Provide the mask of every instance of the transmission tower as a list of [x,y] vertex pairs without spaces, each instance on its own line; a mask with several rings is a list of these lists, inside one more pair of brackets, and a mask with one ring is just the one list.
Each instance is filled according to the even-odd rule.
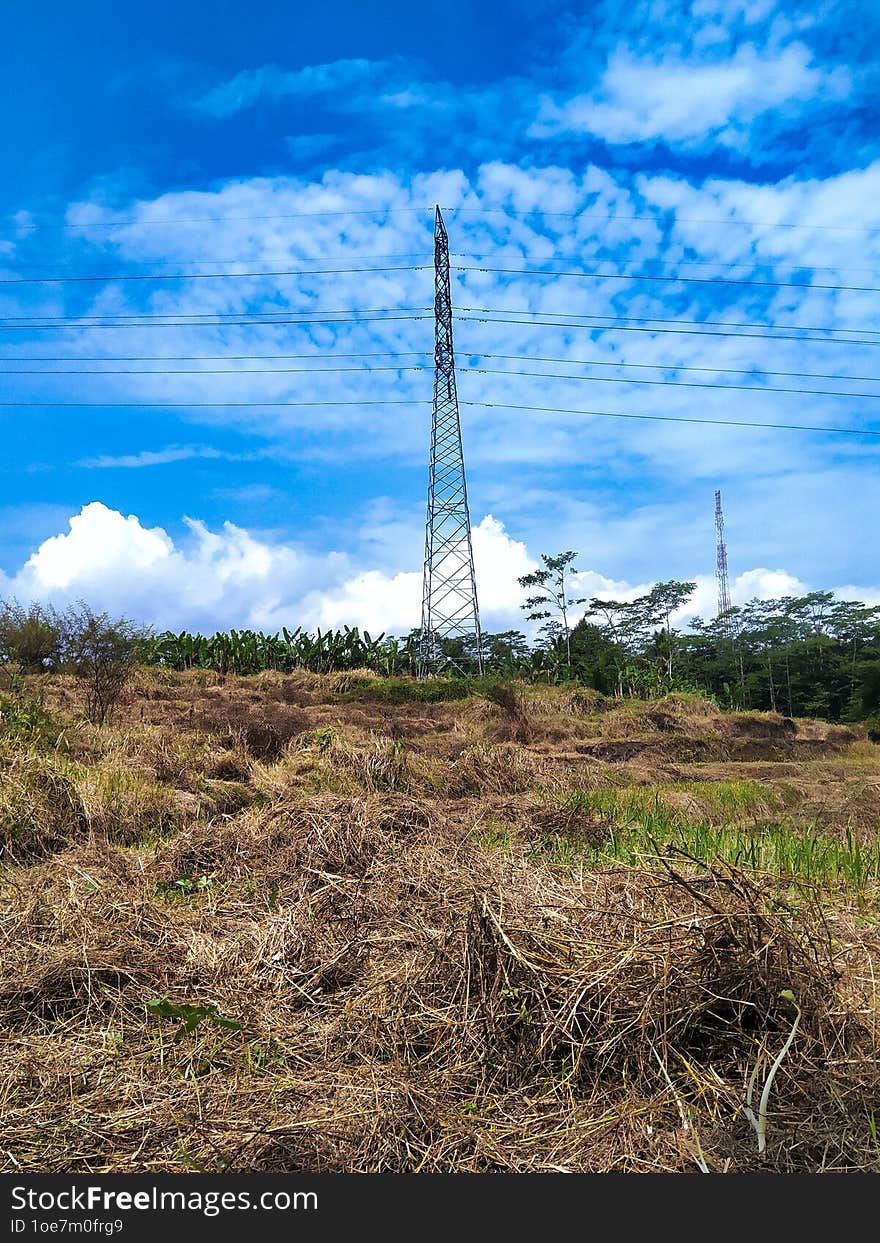
[[[724,523],[720,490],[715,491],[715,521],[717,540],[716,573],[718,596],[718,616],[724,619],[731,609],[728,576],[727,553],[724,535]],[[729,627],[729,622],[725,622],[725,629]]]
[[435,296],[435,363],[430,466],[427,512],[419,666],[421,676],[459,662],[446,657],[441,646],[444,639],[459,638],[472,641],[478,670],[482,673],[482,647],[454,361],[452,310],[448,237],[439,206],[436,207],[434,235]]

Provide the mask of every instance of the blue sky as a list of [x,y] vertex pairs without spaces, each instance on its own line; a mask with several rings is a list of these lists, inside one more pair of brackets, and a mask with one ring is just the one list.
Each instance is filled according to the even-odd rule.
[[[80,596],[159,625],[363,624],[400,630],[417,623],[431,388],[432,204],[443,204],[455,265],[456,348],[481,601],[490,627],[517,623],[517,581],[542,551],[579,550],[583,593],[635,592],[661,577],[699,580],[693,612],[713,609],[713,489],[724,491],[735,600],[824,586],[880,602],[880,567],[870,542],[880,440],[847,432],[880,425],[880,142],[877,46],[880,16],[874,4],[683,3],[321,4],[201,5],[160,0],[141,13],[115,4],[6,5],[0,59],[0,161],[15,174],[0,179],[0,387],[6,451],[0,465],[0,593],[62,601]],[[622,419],[620,414],[832,426],[837,435]]]

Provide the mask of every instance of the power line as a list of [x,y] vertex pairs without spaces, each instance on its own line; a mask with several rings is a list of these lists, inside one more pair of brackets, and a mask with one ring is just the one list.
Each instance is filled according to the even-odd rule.
[[[294,261],[298,263],[361,261],[385,259],[424,261],[424,253],[394,253],[327,255],[314,256],[285,254],[279,255],[269,255],[263,254],[247,256],[238,255],[218,256],[180,256],[170,259],[155,257],[142,260],[128,259],[124,261],[131,265],[142,262],[165,267],[187,263],[203,265],[207,264],[282,263]],[[45,267],[47,263],[24,263],[10,258],[7,263],[0,265],[25,270]],[[64,267],[70,267],[76,260],[55,258],[51,261]],[[114,274],[94,273],[96,279],[115,279]],[[59,278],[49,275],[38,279],[52,281]],[[471,258],[487,258],[487,255],[475,255]],[[851,270],[841,268],[833,270]],[[868,269],[851,269],[856,270],[872,270]]]
[[[798,271],[860,272],[878,275],[877,267],[855,267],[847,265],[822,265],[805,262],[794,263],[778,261],[774,258],[760,258],[756,255],[751,255],[748,259],[724,261],[720,260],[677,259],[643,258],[641,263],[673,268],[697,266],[727,269],[739,267],[761,267],[786,268]],[[463,260],[474,260],[503,259],[507,257],[496,250],[493,254],[479,253],[467,254],[463,252],[457,252],[456,257]],[[577,254],[568,253],[553,256],[541,255],[539,261],[560,262],[578,259]],[[614,262],[613,258],[603,259],[595,257],[597,262]]]
[[[66,283],[79,281],[108,282],[127,280],[179,280],[252,276],[270,276],[280,274],[273,272],[192,273],[186,272],[164,273],[99,272],[78,274],[69,276],[50,274],[31,277],[0,278],[0,284]],[[727,261],[689,259],[665,260],[658,257],[643,259],[644,264],[674,268],[698,266],[727,269],[746,267],[769,266],[799,271],[854,272],[877,274],[877,267],[856,267],[848,265],[819,265],[805,262],[789,263],[752,256],[748,259]],[[222,257],[196,256],[171,259],[152,258],[143,262],[164,267],[186,264],[212,264],[283,263],[291,260],[292,256],[239,256]],[[414,261],[412,270],[422,270],[428,265],[418,262],[425,257],[422,253],[392,253],[345,255],[295,256],[296,263],[338,262],[389,259]],[[496,259],[500,256],[496,250],[492,254],[456,252],[455,259],[475,261]],[[577,257],[570,254],[555,256],[541,256],[543,261],[563,262]],[[16,261],[5,266],[26,270],[44,266],[40,264],[26,264]],[[71,261],[55,260],[68,267]],[[369,268],[376,271],[395,270],[382,268]],[[301,274],[306,276],[313,269],[305,269]],[[472,270],[459,264],[460,270]],[[284,275],[300,274],[284,271]],[[599,262],[614,262],[610,259]]]
[[[180,312],[175,311],[121,312],[51,316],[47,314],[24,316],[3,316],[0,323],[28,323],[67,322],[83,324],[93,320],[196,319],[233,317],[259,320],[294,314],[301,316],[318,314],[351,315],[432,311],[431,306],[385,308],[313,308],[294,312],[287,308],[260,312],[226,311]],[[554,318],[585,319],[614,323],[661,324],[687,324],[699,327],[710,326],[728,329],[758,328],[772,332],[784,330],[815,333],[865,333],[880,337],[880,330],[856,325],[827,326],[788,324],[755,324],[739,321],[697,320],[679,317],[604,315],[588,313],[522,310],[513,308],[490,308],[462,306],[461,312],[476,314],[511,314],[519,317],[542,315]]]
[[488,324],[497,324],[501,323],[529,327],[576,328],[589,332],[638,332],[656,334],[688,335],[773,341],[786,340],[835,345],[880,346],[880,340],[867,340],[856,338],[828,338],[792,335],[771,335],[755,332],[750,333],[738,332],[701,331],[697,329],[653,327],[630,325],[596,325],[582,322],[510,319],[483,315],[457,315],[457,322],[466,322]]
[[372,374],[376,372],[425,371],[434,368],[420,365],[404,365],[400,366],[358,367],[310,367],[242,369],[238,368],[220,369],[156,369],[152,370],[134,369],[102,370],[81,369],[63,370],[28,370],[0,371],[1,376],[29,375],[52,376],[75,375],[143,375],[147,376],[192,375],[202,376],[221,375],[264,375],[311,374],[320,375],[344,372],[363,374]]
[[510,355],[475,352],[469,356],[495,360],[558,363],[573,365],[646,369],[695,373],[746,375],[758,378],[766,376],[807,379],[820,379],[880,383],[880,376],[853,376],[836,373],[821,373],[790,371],[777,371],[737,368],[688,366],[672,363],[628,363],[623,361],[548,357],[529,355],[526,360],[520,355]]
[[[424,358],[432,357],[429,349],[401,349],[397,352],[386,349],[356,354],[343,354],[335,350],[328,353],[286,354],[102,354],[97,357],[76,357],[70,354],[0,354],[0,363],[177,363],[214,362],[257,362],[261,359],[326,358]],[[64,375],[68,373],[59,372],[7,372],[6,375]],[[144,370],[143,375],[163,375],[159,370]],[[113,375],[115,372],[88,372],[89,375]]]
[[[20,375],[50,377],[72,375],[108,376],[121,375],[165,376],[262,375],[312,374],[317,375],[343,373],[372,374],[378,372],[424,371],[432,369],[424,365],[407,364],[398,366],[245,368],[142,369],[130,368],[96,370],[87,368],[55,370],[18,369],[0,373],[8,377]],[[652,380],[627,377],[589,376],[467,366],[459,370],[476,374],[569,381],[669,387],[692,387],[707,389],[822,396],[861,399],[880,399],[880,393],[853,392],[836,390],[819,390],[797,387],[682,381],[664,379]],[[523,362],[535,362],[541,359],[505,355],[501,356],[485,355],[486,358],[501,358]],[[711,371],[711,368],[696,368],[692,370]],[[755,374],[737,370],[734,374]],[[826,378],[847,379],[851,378],[830,376]],[[616,366],[621,364],[608,363],[599,365]],[[796,376],[802,373],[778,373]],[[880,383],[880,379],[865,378]],[[428,357],[423,351],[420,356]]]
[[[155,328],[207,328],[300,326],[362,325],[401,322],[417,322],[430,318],[430,314],[409,314],[373,316],[366,312],[353,316],[340,315],[334,318],[262,318],[205,320],[158,319],[145,322],[83,322],[75,320],[52,322],[0,323],[0,331],[40,332],[45,331],[74,331],[81,332],[98,329],[124,330]],[[589,333],[628,332],[719,337],[769,341],[795,341],[834,345],[880,346],[880,339],[868,340],[855,337],[824,337],[760,332],[722,331],[606,323],[594,324],[588,322],[510,318],[488,314],[462,314],[457,317],[458,322],[486,324],[507,324],[530,328],[537,327],[580,329]]]
[[225,408],[325,407],[349,407],[403,405],[424,405],[423,399],[392,399],[383,400],[301,401],[280,401],[276,400],[260,401],[114,401],[110,402],[68,401],[0,401],[0,408],[80,408],[84,409]]
[[220,272],[177,274],[157,274],[129,273],[110,275],[91,275],[0,278],[0,285],[55,283],[114,282],[131,281],[179,281],[254,278],[269,278],[298,276],[402,272],[424,271],[427,265],[414,265],[309,269],[284,269],[228,273]]
[[[577,220],[582,218],[601,219],[608,221],[627,220],[658,224],[657,216],[621,213],[596,213],[584,211],[572,213],[549,212],[538,209],[528,212],[480,207],[443,207],[443,212],[449,212],[500,215],[510,218],[538,215],[544,218],[557,218]],[[773,221],[759,222],[735,218],[695,218],[676,215],[675,222],[717,225],[736,225],[755,228],[778,229],[801,229],[843,232],[872,233],[880,231],[880,226],[840,226],[815,223],[800,223]],[[658,214],[668,214],[675,209],[657,205]]]
[[186,328],[270,327],[295,325],[302,326],[317,325],[386,323],[404,321],[418,321],[431,317],[427,315],[395,315],[372,317],[367,315],[362,318],[349,316],[330,319],[311,319],[289,318],[257,321],[249,320],[191,321],[187,322],[163,321],[130,324],[122,323],[78,323],[0,324],[0,331],[42,331],[55,330],[64,331],[104,329]]
[[[50,402],[44,401],[0,402],[0,408],[41,408],[50,409],[71,408],[96,409],[213,408],[304,408],[327,407],[337,408],[375,406],[423,406],[423,399],[392,399],[383,400],[372,399],[331,401],[161,402]],[[580,415],[601,418],[614,418],[731,427],[741,427],[771,430],[786,430],[847,435],[880,436],[880,429],[866,428],[849,428],[723,419],[708,419],[684,416],[656,415],[588,410],[557,407],[541,407],[501,402],[484,402],[466,401],[459,404],[476,408],[517,410],[526,412]]]
[[[106,221],[64,221],[28,220],[36,228],[68,230],[113,229],[131,226],[156,227],[184,224],[224,224],[228,222],[239,222],[380,215],[387,216],[416,213],[433,214],[435,205],[426,206],[355,208],[284,213],[228,215],[188,218],[167,217],[159,219],[132,217]],[[610,222],[624,220],[658,224],[658,216],[669,215],[674,209],[657,204],[655,215],[634,213],[578,211],[567,213],[546,211],[539,209],[528,211],[480,206],[442,206],[443,213],[499,215],[512,220],[535,216],[551,219],[598,219]],[[789,229],[855,233],[876,233],[879,226],[846,226],[824,224],[813,222],[756,221],[730,217],[718,218],[698,218],[675,215],[675,222],[771,229]]]
[[110,229],[132,226],[160,227],[183,224],[220,224],[235,222],[323,218],[343,216],[376,215],[393,215],[418,212],[433,213],[432,207],[413,207],[325,210],[305,212],[244,215],[229,215],[192,218],[177,218],[147,219],[135,217],[113,221],[65,222],[27,221],[39,228],[67,230]]
[[[516,315],[517,319],[496,321],[556,326],[555,320],[560,320],[559,327],[581,326],[590,330],[603,331],[602,324],[678,325],[687,324],[701,329],[709,325],[726,329],[724,333],[703,335],[758,336],[783,330],[806,333],[865,333],[880,338],[880,330],[854,326],[827,327],[790,324],[778,325],[679,318],[644,317],[567,312],[563,322],[561,312],[522,310],[507,308],[465,307],[460,310],[466,315]],[[0,328],[8,325],[43,326],[68,325],[83,328],[92,326],[92,321],[112,319],[113,323],[95,325],[102,327],[139,327],[142,320],[204,321],[208,319],[219,321],[217,327],[230,319],[269,323],[288,323],[290,314],[302,317],[320,314],[357,316],[411,313],[418,317],[421,312],[432,311],[430,307],[393,307],[389,308],[364,308],[352,312],[350,308],[328,309],[317,308],[295,312],[284,309],[258,312],[233,311],[112,313],[108,312],[102,315],[41,316],[7,316],[0,320]],[[600,323],[571,324],[571,319],[600,321]],[[521,317],[551,316],[552,320],[528,320]],[[769,340],[800,339],[809,340],[814,338],[788,338],[773,335]],[[730,330],[754,329],[746,334]],[[849,344],[849,339],[841,338],[840,344]],[[642,328],[646,331],[662,331],[662,329]]]
[[844,428],[813,425],[801,425],[720,419],[707,419],[685,416],[655,415],[575,409],[556,407],[540,407],[500,402],[496,403],[464,401],[462,405],[479,408],[517,410],[527,412],[581,415],[600,418],[613,418],[695,424],[713,426],[738,427],[806,432],[818,432],[845,435],[863,435],[880,437],[880,429]]
[[629,385],[645,385],[667,387],[692,387],[704,389],[807,395],[813,395],[859,399],[880,399],[880,393],[856,393],[832,390],[817,390],[794,387],[746,385],[691,381],[637,379],[626,377],[564,375],[559,373],[528,372],[468,367],[459,370],[489,375],[512,376],[519,378],[545,378],[584,383],[613,383]]
[[511,308],[486,308],[465,306],[460,308],[464,312],[486,314],[544,315],[555,318],[599,320],[605,322],[620,322],[640,324],[687,324],[701,327],[705,325],[730,329],[751,328],[760,328],[772,331],[782,330],[823,333],[837,332],[864,333],[880,336],[880,329],[871,329],[865,326],[843,325],[832,327],[814,325],[810,326],[791,324],[753,324],[748,322],[734,321],[695,320],[682,317],[665,318],[650,316],[601,315],[589,313],[518,310]]
[[586,271],[558,271],[543,269],[524,269],[491,267],[476,265],[457,265],[458,272],[477,272],[487,274],[502,274],[535,277],[576,277],[586,279],[625,281],[648,281],[670,283],[685,283],[716,284],[765,288],[790,288],[814,291],[849,292],[880,292],[880,287],[870,287],[824,284],[810,284],[802,282],[762,281],[739,278],[680,276],[639,274],[605,273]]
[[[880,384],[880,376],[866,375],[843,375],[838,372],[824,373],[710,366],[692,366],[672,362],[642,363],[613,359],[577,358],[554,356],[496,354],[480,351],[465,351],[469,357],[491,360],[609,368],[746,376],[757,380],[769,377],[834,380],[846,382],[864,382]],[[0,355],[0,363],[42,362],[105,363],[110,362],[269,361],[430,357],[430,350],[347,352],[334,351],[313,351],[289,354],[227,354],[110,356]],[[136,369],[76,369],[72,370],[62,369],[41,370],[19,369],[5,372],[6,375],[123,374],[282,374],[288,370],[313,370],[308,368],[224,369],[203,368],[188,370],[152,368]],[[558,378],[589,378],[563,375]],[[774,391],[768,388],[755,391]],[[475,367],[465,369],[482,370]]]
[[262,312],[229,311],[178,312],[174,311],[132,312],[109,312],[101,314],[63,315],[5,316],[0,323],[70,323],[76,325],[86,325],[92,321],[111,319],[119,321],[165,319],[185,320],[222,319],[226,317],[244,318],[274,322],[270,317],[293,315],[308,316],[317,314],[338,315],[357,315],[431,311],[431,306],[413,308],[401,307],[377,308],[317,308],[294,311],[288,308]]
[[[861,332],[880,337],[879,331],[851,326],[833,328],[814,325],[764,325],[735,322],[673,318],[570,314],[564,321],[561,313],[473,307],[462,307],[463,315],[490,316],[513,315],[515,319],[483,319],[479,322],[533,323],[537,326],[583,327],[590,331],[604,331],[604,324],[614,324],[614,331],[622,331],[621,324],[646,325],[629,330],[659,332],[665,329],[646,326],[689,324],[700,330],[697,335],[756,337],[771,340],[828,340],[842,344],[874,344],[863,340],[829,337],[831,333]],[[95,327],[186,326],[186,321],[208,326],[240,326],[249,322],[275,324],[332,322],[310,318],[318,315],[351,316],[350,308],[304,310],[294,313],[297,318],[290,318],[291,311],[280,308],[272,311],[255,312],[229,311],[177,312],[173,311],[110,313],[99,315],[50,316],[9,316],[0,322],[0,330],[21,326],[38,330],[69,326],[80,329]],[[394,308],[365,308],[356,312],[348,322],[361,322],[360,317],[371,315],[387,317],[429,311],[428,307]],[[801,333],[823,333],[821,338],[779,336],[782,328]],[[724,329],[721,333],[706,332],[708,324]],[[569,322],[572,318],[579,320],[597,320],[599,324]],[[537,320],[538,314],[553,316],[552,320]],[[140,321],[164,321],[160,324],[145,324]],[[676,326],[675,333],[684,332]],[[413,318],[424,318],[419,313]]]

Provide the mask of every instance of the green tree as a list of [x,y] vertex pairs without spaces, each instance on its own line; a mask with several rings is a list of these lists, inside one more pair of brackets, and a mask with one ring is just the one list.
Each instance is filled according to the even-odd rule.
[[696,582],[669,581],[657,583],[643,600],[646,617],[652,625],[662,624],[664,633],[667,677],[671,683],[674,673],[674,657],[676,633],[671,626],[671,616],[686,604],[696,590]]
[[588,685],[604,694],[613,694],[617,688],[618,668],[623,662],[622,648],[610,637],[606,627],[591,621],[585,617],[579,621],[571,632],[572,670],[576,677]]
[[[590,601],[587,618],[603,616],[608,638],[618,646],[621,658],[617,670],[617,693],[641,693],[647,689],[660,689],[664,675],[670,685],[674,676],[674,657],[678,636],[671,624],[671,616],[686,603],[695,589],[696,583],[670,580],[658,583],[647,594],[629,602],[595,598]],[[656,668],[656,657],[662,661],[662,671]]]
[[521,606],[529,620],[543,620],[546,624],[540,628],[556,646],[561,640],[564,644],[567,667],[571,668],[571,632],[569,622],[569,611],[587,599],[569,597],[568,577],[577,572],[573,564],[578,554],[570,549],[555,556],[540,554],[545,568],[518,578],[519,586],[535,590]]
[[15,601],[0,603],[0,661],[13,663],[26,672],[42,672],[56,666],[60,657],[62,643],[61,634],[61,620],[54,609],[35,602],[26,607]]

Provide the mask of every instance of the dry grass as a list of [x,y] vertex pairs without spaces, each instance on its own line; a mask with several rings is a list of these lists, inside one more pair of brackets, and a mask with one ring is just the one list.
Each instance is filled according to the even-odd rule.
[[[778,726],[771,718],[761,761],[714,760],[706,767],[644,750],[619,763],[569,747],[618,742],[710,741],[719,748],[762,742],[758,726],[683,702],[615,707],[545,689],[504,704],[340,705],[318,679],[252,679],[224,687],[168,677],[144,682],[117,726],[77,737],[70,754],[3,744],[0,819],[8,849],[0,918],[7,953],[0,967],[0,1016],[7,1034],[0,1068],[3,1168],[50,1171],[219,1170],[247,1171],[880,1170],[876,891],[777,876],[666,849],[642,866],[589,866],[584,850],[568,856],[538,849],[551,839],[602,846],[623,806],[636,818],[656,795],[666,812],[722,829],[798,812],[819,784],[827,789],[826,818],[844,830],[854,794],[880,780],[876,754],[826,728],[786,727],[789,759],[777,758]],[[271,756],[255,756],[241,732],[204,729],[188,711],[206,690],[216,691],[215,718],[234,722],[253,692],[299,711],[301,728]],[[744,1109],[748,1080],[759,1062],[759,1086],[795,1021],[789,989],[803,1015],[772,1088],[766,1153],[761,1154]],[[162,1001],[199,1008],[196,1029],[176,1039],[182,1028]],[[175,705],[177,725],[141,721],[143,706]],[[523,719],[529,743],[497,735],[509,718]],[[789,756],[800,740],[809,745],[798,765]]]

